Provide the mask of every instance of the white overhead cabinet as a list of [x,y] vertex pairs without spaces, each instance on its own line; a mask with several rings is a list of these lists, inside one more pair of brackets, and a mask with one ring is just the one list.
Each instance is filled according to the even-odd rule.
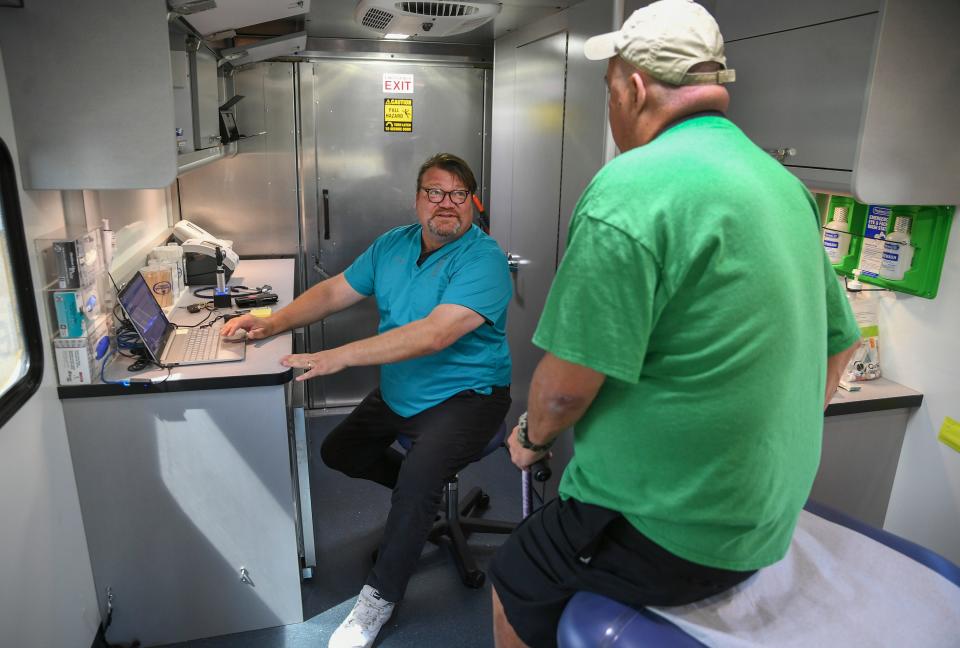
[[[161,188],[169,185],[190,156],[205,156],[219,145],[219,89],[217,57],[203,45],[191,52],[171,41],[166,0],[85,0],[81,2],[25,2],[23,7],[0,7],[0,41],[14,120],[23,186],[27,189],[76,190]],[[303,14],[310,3],[298,0],[219,0],[216,8],[188,16],[201,33]],[[207,150],[194,155],[192,148]],[[185,123],[185,110],[192,117]]]
[[[186,20],[202,35],[207,36],[230,30],[275,20],[289,18],[309,13],[311,0],[217,0],[214,7],[186,16]],[[170,5],[189,5],[189,1],[173,0]]]
[[173,89],[165,2],[119,2],[108,0],[86,0],[82,2],[26,2],[22,8],[0,9],[0,35],[12,109],[23,185],[27,189],[108,189],[165,187],[173,181],[177,171]]
[[714,11],[725,37],[728,64],[737,70],[737,81],[730,86],[730,116],[758,145],[781,157],[785,165],[812,189],[850,193],[862,202],[893,204],[954,204],[960,202],[960,147],[960,122],[955,117],[958,87],[948,79],[960,66],[960,45],[951,31],[960,23],[960,3],[953,0],[862,0],[794,2],[786,0],[718,0]]

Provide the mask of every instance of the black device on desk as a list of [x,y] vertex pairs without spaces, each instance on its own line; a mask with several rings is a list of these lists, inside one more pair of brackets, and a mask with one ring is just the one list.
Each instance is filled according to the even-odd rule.
[[254,308],[274,304],[278,302],[278,297],[275,293],[262,292],[254,295],[239,296],[234,298],[234,302],[238,308]]
[[217,267],[216,272],[216,286],[213,297],[213,303],[216,308],[229,308],[232,304],[232,298],[230,292],[226,287],[225,280],[225,275],[223,263],[225,257],[221,247],[217,246],[215,251]]

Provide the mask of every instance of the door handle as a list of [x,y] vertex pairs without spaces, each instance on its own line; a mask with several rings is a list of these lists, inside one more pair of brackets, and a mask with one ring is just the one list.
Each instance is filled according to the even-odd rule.
[[510,273],[515,273],[519,271],[521,265],[528,262],[517,255],[508,252],[507,257],[507,262]]
[[323,232],[322,237],[325,241],[330,239],[330,224],[329,201],[329,190],[323,188],[322,192],[323,210],[324,215],[323,220]]

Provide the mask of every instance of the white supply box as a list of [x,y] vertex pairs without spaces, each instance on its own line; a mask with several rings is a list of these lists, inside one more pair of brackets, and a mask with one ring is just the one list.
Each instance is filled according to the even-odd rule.
[[53,343],[60,385],[92,384],[98,380],[99,367],[96,358],[96,348],[98,343],[107,333],[106,318],[101,318],[97,323],[93,331],[82,337],[66,338],[54,338]]

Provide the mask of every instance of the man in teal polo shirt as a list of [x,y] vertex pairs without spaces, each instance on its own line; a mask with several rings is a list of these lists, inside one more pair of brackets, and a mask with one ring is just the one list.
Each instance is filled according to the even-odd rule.
[[[506,258],[494,240],[473,224],[472,198],[478,184],[464,160],[449,154],[439,154],[426,161],[419,170],[415,203],[418,222],[385,232],[341,274],[316,285],[268,319],[236,318],[223,327],[225,336],[242,327],[253,340],[312,323],[374,295],[380,312],[378,335],[317,353],[285,356],[281,363],[306,370],[297,380],[335,373],[349,366],[381,365],[381,383],[326,439],[320,451],[325,464],[350,476],[372,480],[393,490],[392,503],[376,561],[353,609],[329,641],[331,647],[370,646],[404,593],[439,507],[444,478],[461,470],[480,453],[497,432],[509,408],[511,364],[506,337],[506,315],[512,292]],[[414,441],[406,457],[390,447],[400,433]]]

